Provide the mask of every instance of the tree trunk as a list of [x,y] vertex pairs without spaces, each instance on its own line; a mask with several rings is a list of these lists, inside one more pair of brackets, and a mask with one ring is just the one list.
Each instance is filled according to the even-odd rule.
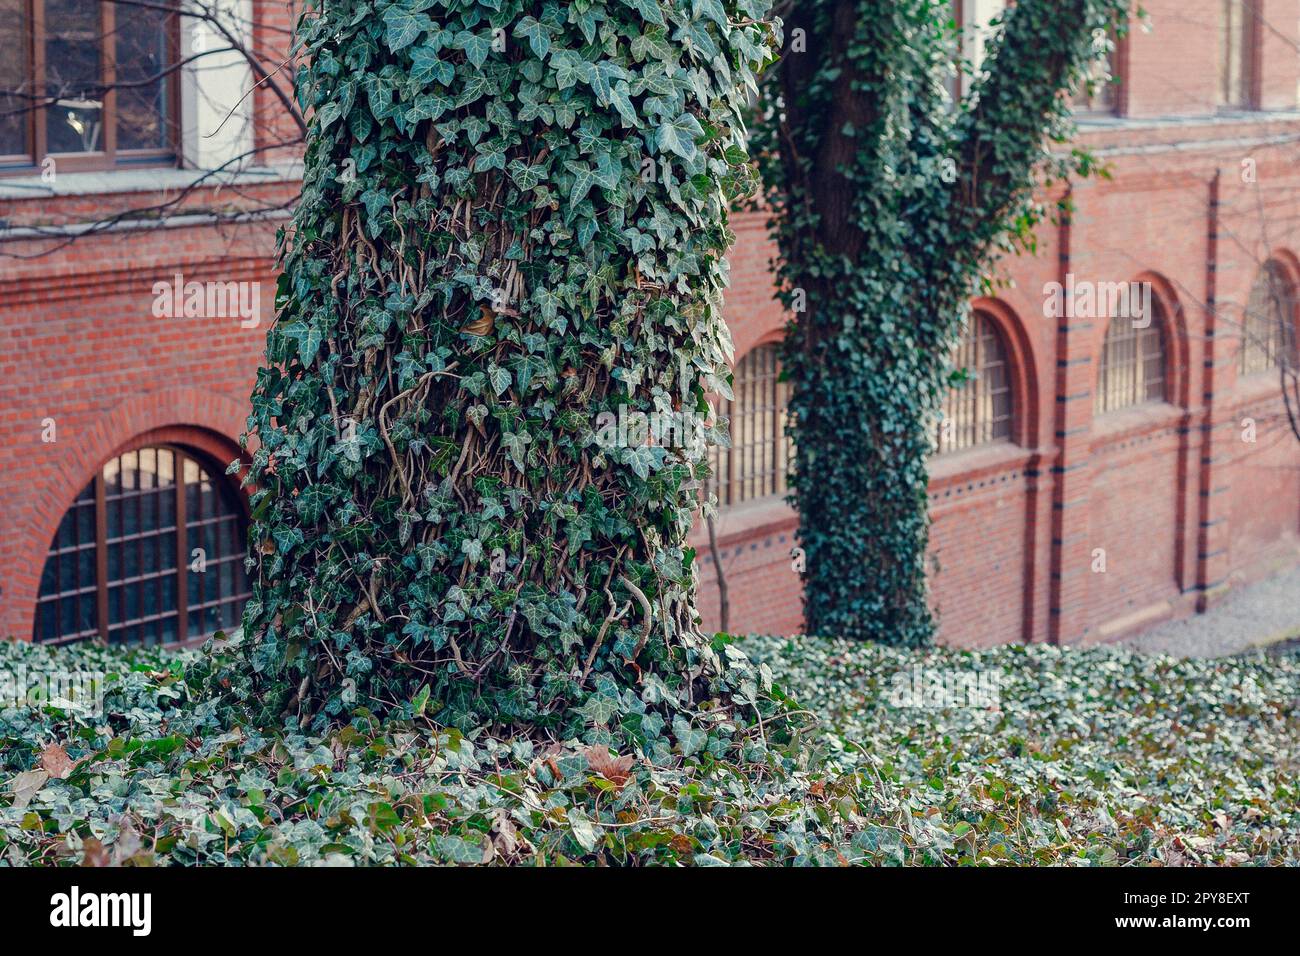
[[730,340],[720,312],[727,200],[750,184],[741,137],[741,86],[766,50],[770,30],[744,2],[745,24],[728,23],[720,5],[706,2],[701,17],[654,3],[604,11],[515,3],[438,4],[353,2],[329,4],[299,27],[310,65],[300,85],[312,109],[302,203],[284,243],[277,320],[254,394],[254,593],[244,621],[246,670],[227,677],[237,698],[262,711],[325,722],[362,707],[468,726],[497,723],[556,735],[624,728],[643,743],[658,736],[666,720],[752,673],[739,655],[719,656],[698,630],[693,555],[685,547],[706,469],[705,395],[726,390]]

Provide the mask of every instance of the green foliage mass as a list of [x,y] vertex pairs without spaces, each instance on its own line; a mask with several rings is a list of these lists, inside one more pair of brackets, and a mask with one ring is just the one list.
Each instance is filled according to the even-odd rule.
[[[778,683],[812,713],[793,747],[728,746],[683,732],[672,753],[648,755],[567,741],[544,747],[524,737],[436,728],[427,718],[351,725],[324,733],[224,728],[204,694],[210,662],[200,655],[0,643],[0,677],[99,669],[110,674],[105,717],[82,707],[0,705],[0,865],[75,865],[87,858],[128,865],[261,865],[458,863],[699,865],[1300,864],[1300,650],[1269,658],[1176,661],[1105,648],[1006,647],[977,653],[903,650],[844,640],[747,638],[741,646],[772,669]],[[915,674],[996,676],[995,708],[916,706],[896,693]]]
[[1097,37],[1126,24],[1128,0],[1022,0],[1008,11],[969,94],[955,105],[944,88],[956,53],[948,0],[811,0],[790,5],[781,60],[763,76],[763,98],[751,146],[760,163],[779,255],[780,298],[795,314],[785,341],[783,369],[792,383],[791,428],[796,444],[792,494],[800,512],[799,540],[806,554],[805,620],[808,631],[914,646],[930,642],[934,628],[926,597],[927,464],[937,412],[954,378],[950,355],[972,295],[1002,253],[1033,247],[1033,229],[1045,213],[1034,197],[1034,185],[1071,173],[1090,173],[1092,160],[1080,151],[1053,158],[1044,143],[1068,139],[1072,126],[1063,92],[1077,86],[1097,52]]
[[601,443],[597,427],[604,412],[706,417],[706,393],[729,394],[730,339],[720,311],[729,202],[754,187],[743,143],[742,106],[775,39],[761,0],[590,0],[532,3],[495,0],[337,0],[307,13],[300,25],[300,99],[311,112],[301,203],[283,241],[277,318],[251,401],[253,585],[238,665],[220,676],[230,700],[265,727],[287,716],[322,726],[355,712],[435,716],[447,727],[528,726],[533,734],[609,739],[626,733],[652,752],[684,712],[723,722],[736,699],[752,720],[765,682],[742,656],[700,635],[693,597],[694,554],[684,546],[707,470],[705,442],[689,442],[679,430],[654,443]]

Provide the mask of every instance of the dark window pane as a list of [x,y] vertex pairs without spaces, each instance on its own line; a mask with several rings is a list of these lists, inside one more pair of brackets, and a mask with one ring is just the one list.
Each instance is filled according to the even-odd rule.
[[83,153],[103,151],[101,47],[101,5],[83,0],[45,0],[46,110],[46,124],[49,153]]
[[121,587],[110,587],[108,590],[108,622],[110,626],[124,621],[123,608],[123,596]]
[[158,528],[158,517],[159,505],[157,493],[150,493],[142,496],[140,502],[140,520],[142,532],[155,532]]
[[122,503],[120,498],[106,501],[106,535],[110,540],[122,536]]
[[57,637],[59,631],[57,615],[53,604],[46,602],[38,604],[35,631],[37,640],[51,640]]
[[77,535],[81,542],[89,542],[94,540],[95,532],[95,510],[93,504],[82,504],[76,507],[78,527]]
[[78,552],[79,560],[78,581],[80,587],[93,587],[96,582],[96,552],[94,548],[84,548]]
[[40,587],[40,594],[52,594],[57,593],[57,588],[58,572],[56,563],[51,560],[47,560],[43,568]]
[[32,91],[30,80],[29,49],[29,26],[26,15],[27,0],[0,0],[0,155],[30,155],[30,111]]
[[75,552],[65,552],[59,556],[59,585],[60,591],[65,592],[76,589],[76,578],[77,556]]
[[116,65],[118,86],[117,93],[117,149],[164,149],[167,145],[166,126],[168,115],[167,104],[169,79],[160,76],[169,62],[166,23],[168,14],[160,10],[118,5],[116,9]]

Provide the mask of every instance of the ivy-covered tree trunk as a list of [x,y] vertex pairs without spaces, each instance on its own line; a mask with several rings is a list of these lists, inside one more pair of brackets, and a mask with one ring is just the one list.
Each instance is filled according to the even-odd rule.
[[1042,212],[1031,201],[1038,175],[1088,171],[1086,159],[1046,163],[1044,141],[1065,139],[1070,127],[1064,92],[1077,83],[1109,30],[1125,24],[1127,0],[1021,0],[1007,12],[1005,26],[987,50],[983,76],[961,104],[952,105],[944,88],[955,50],[949,0],[801,0],[776,7],[785,20],[784,50],[777,68],[765,74],[763,114],[771,118],[755,143],[781,256],[779,279],[782,300],[795,314],[785,343],[784,370],[792,382],[792,431],[796,444],[793,485],[805,558],[805,614],[808,631],[909,645],[929,643],[934,628],[926,590],[927,466],[936,415],[952,377],[950,353],[977,282],[1001,252],[1027,246]]
[[743,145],[744,91],[776,42],[761,0],[515,2],[500,0],[329,0],[302,20],[300,93],[312,111],[302,201],[284,240],[277,318],[252,398],[254,592],[244,618],[243,665],[224,674],[234,699],[269,720],[288,715],[320,723],[362,708],[463,726],[501,725],[552,734],[627,732],[648,749],[663,745],[666,731],[698,748],[683,714],[716,707],[712,695],[753,706],[764,682],[739,654],[706,641],[697,627],[694,555],[684,547],[706,471],[706,393],[728,393],[729,336],[721,314],[728,202],[754,186]]

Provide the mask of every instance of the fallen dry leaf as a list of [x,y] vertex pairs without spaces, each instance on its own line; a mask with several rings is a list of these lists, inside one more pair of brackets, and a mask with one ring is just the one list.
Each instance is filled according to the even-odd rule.
[[51,778],[64,779],[70,775],[75,766],[75,762],[70,758],[63,746],[57,743],[51,743],[45,747],[41,754],[40,763],[41,768],[47,772]]
[[124,823],[113,846],[112,865],[120,866],[140,852],[142,843],[139,833],[128,823]]
[[630,755],[611,757],[607,748],[602,745],[594,745],[584,748],[583,752],[592,770],[611,782],[621,786],[629,777],[634,758]]
[[83,840],[83,852],[82,867],[110,867],[110,858],[107,850],[98,839],[92,837]]
[[13,795],[13,808],[18,809],[25,808],[30,802],[32,798],[45,784],[49,777],[49,773],[44,770],[34,770],[20,773],[10,781],[9,788]]

